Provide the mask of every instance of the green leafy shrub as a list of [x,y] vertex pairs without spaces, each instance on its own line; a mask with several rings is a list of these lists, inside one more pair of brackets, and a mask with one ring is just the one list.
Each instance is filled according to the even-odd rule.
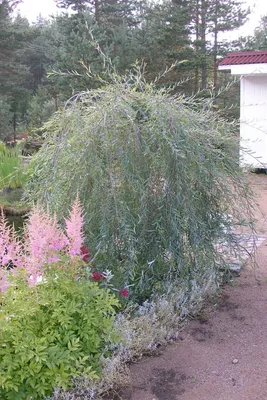
[[237,244],[233,231],[250,217],[250,195],[238,164],[239,143],[234,134],[238,126],[230,124],[205,106],[196,103],[194,99],[185,99],[162,90],[158,91],[138,74],[126,78],[115,77],[112,83],[100,89],[81,93],[70,100],[61,115],[56,115],[47,129],[46,142],[31,164],[28,185],[28,195],[31,200],[39,200],[63,217],[71,200],[79,193],[85,212],[86,224],[85,231],[87,239],[94,252],[98,248],[98,263],[104,265],[111,262],[116,279],[133,286],[132,294],[140,303],[156,291],[165,291],[169,282],[188,282],[188,292],[194,289],[199,278],[217,274],[219,265],[226,264],[220,253],[218,243],[234,248]]
[[[111,334],[115,311],[119,302],[107,287],[108,276],[104,276],[91,271],[89,248],[82,245],[83,237],[82,227],[83,223],[82,213],[78,200],[74,204],[64,232],[53,218],[39,208],[34,206],[29,215],[23,238],[19,237],[8,224],[3,214],[0,217],[0,398],[4,400],[41,399],[50,394],[55,387],[68,388],[75,377],[96,377],[101,371],[101,357],[105,352],[105,347],[114,342],[115,337]],[[104,289],[99,286],[99,277],[106,281]]]
[[111,339],[109,335],[112,328],[114,308],[119,303],[109,292],[100,288],[97,283],[84,280],[77,281],[73,279],[73,268],[61,269],[57,267],[47,271],[45,281],[30,289],[26,283],[17,276],[14,282],[15,288],[11,287],[3,294],[0,320],[1,324],[0,333],[0,398],[4,400],[42,399],[46,395],[50,394],[56,386],[65,388],[71,385],[71,378],[79,376],[95,377],[100,371],[100,360],[105,344],[110,343]]
[[5,151],[6,151],[6,147],[4,143],[0,141],[0,153],[1,153]]
[[24,168],[23,163],[21,157],[21,152],[19,146],[13,148],[9,148],[0,144],[0,190],[5,188],[9,188],[13,189],[17,188],[22,187],[25,181]]

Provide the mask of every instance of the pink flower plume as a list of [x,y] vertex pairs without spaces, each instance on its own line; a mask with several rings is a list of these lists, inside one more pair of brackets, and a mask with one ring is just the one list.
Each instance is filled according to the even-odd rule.
[[47,263],[55,262],[59,260],[57,252],[63,249],[68,243],[67,239],[63,232],[57,224],[56,217],[52,217],[37,206],[35,206],[29,216],[26,231],[26,249],[30,259],[28,259],[29,269],[31,265],[35,265],[35,268],[39,268]]
[[82,206],[77,196],[73,205],[68,219],[65,219],[66,227],[66,231],[69,242],[69,255],[72,257],[76,255],[80,255],[82,245],[84,241],[84,237],[83,228],[84,220],[82,212]]
[[8,267],[13,267],[10,272],[15,274],[17,267],[24,268],[29,286],[31,287],[42,280],[44,272],[42,267],[46,264],[50,264],[58,262],[61,256],[61,252],[67,253],[71,259],[78,254],[87,263],[91,258],[91,253],[87,246],[83,245],[84,240],[83,227],[84,220],[82,213],[82,207],[77,197],[73,205],[68,219],[65,219],[66,227],[66,235],[57,223],[56,216],[52,217],[38,206],[34,206],[28,218],[24,234],[23,242],[17,237],[14,228],[9,226],[2,211],[0,215],[0,289],[3,293],[8,287]]
[[7,266],[10,264],[17,267],[23,267],[24,261],[23,250],[23,246],[21,241],[17,237],[13,226],[8,225],[4,215],[3,210],[2,209],[0,217],[0,266]]

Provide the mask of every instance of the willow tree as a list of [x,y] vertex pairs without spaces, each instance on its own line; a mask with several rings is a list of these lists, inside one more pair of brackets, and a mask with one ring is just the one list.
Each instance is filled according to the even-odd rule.
[[243,223],[250,211],[250,199],[238,165],[238,144],[233,133],[234,126],[219,118],[211,111],[204,111],[191,99],[185,99],[154,88],[153,84],[146,84],[138,72],[125,79],[118,77],[102,88],[80,93],[69,100],[64,110],[56,115],[46,126],[47,134],[45,144],[31,163],[28,187],[28,197],[34,201],[40,201],[63,218],[70,205],[78,194],[84,206],[87,242],[95,255],[98,269],[112,269],[116,279],[132,284],[134,292],[141,300],[161,286],[175,280],[187,282],[192,287],[201,279],[207,283],[208,279],[215,280],[220,266],[226,261],[221,252],[223,245],[235,246],[234,227]]

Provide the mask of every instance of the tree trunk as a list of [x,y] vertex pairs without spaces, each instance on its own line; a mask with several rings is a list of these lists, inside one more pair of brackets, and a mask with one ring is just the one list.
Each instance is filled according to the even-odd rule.
[[59,105],[59,96],[57,93],[54,98],[55,100],[55,107],[56,111],[58,111]]
[[201,39],[201,54],[203,58],[202,62],[201,73],[202,71],[201,89],[204,90],[207,88],[207,73],[206,52],[206,22],[207,4],[206,0],[201,0],[201,24],[200,28],[201,34],[200,33]]
[[95,2],[95,20],[97,24],[100,24],[100,0],[94,0]]
[[[196,10],[195,17],[196,19],[195,23],[196,35],[196,40],[195,49],[196,55],[198,58],[199,50],[199,0],[196,0]],[[196,94],[198,92],[199,84],[199,69],[198,64],[195,69],[195,79],[194,88]]]
[[16,114],[14,111],[13,118],[13,135],[14,143],[16,143],[16,135],[17,121]]
[[218,9],[219,3],[218,5],[218,0],[215,0],[215,4],[214,23],[214,42],[213,61],[213,69],[214,67],[213,76],[213,86],[215,90],[217,86],[217,74],[218,76],[217,69],[217,63],[218,45]]

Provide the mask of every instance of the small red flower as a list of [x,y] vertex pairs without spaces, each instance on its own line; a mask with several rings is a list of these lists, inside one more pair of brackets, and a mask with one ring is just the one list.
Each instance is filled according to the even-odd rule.
[[94,273],[93,271],[91,278],[95,281],[99,281],[103,279],[103,278],[102,274],[96,271]]
[[121,290],[120,288],[119,295],[123,297],[128,297],[129,296],[129,292],[127,288],[122,288]]
[[87,245],[82,245],[80,249],[80,253],[82,257],[81,257],[84,262],[87,263],[91,260],[92,256],[90,250]]

